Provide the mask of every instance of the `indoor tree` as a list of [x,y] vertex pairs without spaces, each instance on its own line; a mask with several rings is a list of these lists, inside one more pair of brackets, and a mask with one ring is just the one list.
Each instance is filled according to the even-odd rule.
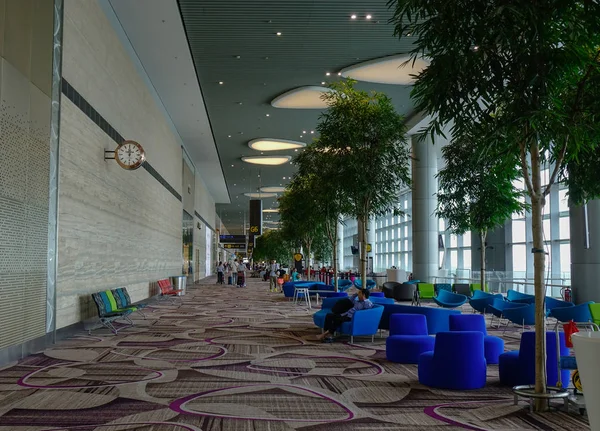
[[437,174],[438,186],[436,215],[446,220],[448,230],[454,234],[459,235],[472,231],[478,234],[481,245],[480,253],[481,261],[480,281],[483,291],[486,285],[486,243],[487,233],[504,224],[515,213],[523,213],[527,208],[523,191],[516,188],[514,182],[521,177],[517,159],[493,157],[488,153],[477,150],[486,142],[480,138],[485,135],[482,127],[479,134],[472,136],[468,139],[456,140],[441,149],[445,165]]
[[256,245],[252,254],[254,260],[257,261],[263,260],[267,261],[275,260],[278,262],[286,262],[290,260],[292,255],[293,249],[289,241],[287,241],[280,230],[268,230],[256,238]]
[[[424,133],[441,134],[444,127],[450,127],[450,140],[460,140],[469,135],[479,122],[494,117],[494,130],[486,134],[487,146],[495,156],[505,158],[517,157],[531,205],[536,306],[536,393],[546,393],[545,334],[545,288],[544,283],[545,257],[542,224],[543,208],[552,185],[563,178],[568,166],[575,166],[597,151],[599,129],[596,125],[600,111],[599,85],[600,33],[600,3],[590,0],[516,0],[424,1],[418,0],[390,0],[389,5],[394,8],[395,34],[401,38],[410,37],[414,47],[410,53],[410,59],[426,58],[430,65],[417,74],[412,94],[416,110],[434,116]],[[598,194],[588,176],[577,176],[577,187],[588,191],[579,195],[594,199]],[[543,410],[546,404],[539,399],[535,409]],[[542,180],[542,173],[546,168],[549,174]]]
[[311,258],[311,250],[315,241],[319,241],[324,235],[323,219],[321,215],[317,210],[318,204],[311,192],[311,184],[308,178],[295,175],[280,198],[278,199],[282,233],[286,239],[294,243],[300,242],[304,248],[306,254],[305,258],[306,262],[307,275],[310,276]]
[[362,91],[355,88],[355,81],[345,80],[330,84],[331,92],[324,93],[322,97],[329,107],[321,116],[317,128],[321,138],[314,145],[335,161],[335,166],[342,181],[338,185],[339,192],[348,204],[348,215],[356,218],[358,222],[360,247],[360,269],[362,280],[362,285],[366,287],[367,241],[367,225],[370,218],[383,215],[392,210],[397,214],[403,213],[398,206],[398,191],[410,183],[409,166],[409,154],[403,117],[396,112],[390,98],[383,93]]
[[317,141],[311,144],[296,157],[294,162],[298,167],[297,176],[304,178],[310,191],[309,192],[316,204],[314,210],[320,215],[325,233],[329,243],[333,259],[334,283],[334,290],[338,292],[338,243],[341,239],[338,235],[338,224],[342,222],[342,217],[350,211],[348,201],[344,196],[341,189],[345,178],[340,175],[337,157],[334,152],[324,151]]

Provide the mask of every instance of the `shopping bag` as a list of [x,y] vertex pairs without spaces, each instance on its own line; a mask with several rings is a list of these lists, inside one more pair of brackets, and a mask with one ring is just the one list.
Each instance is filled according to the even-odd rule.
[[567,347],[571,348],[573,347],[572,338],[571,338],[573,334],[579,332],[579,330],[573,320],[571,320],[571,321],[563,325],[565,336],[565,342]]

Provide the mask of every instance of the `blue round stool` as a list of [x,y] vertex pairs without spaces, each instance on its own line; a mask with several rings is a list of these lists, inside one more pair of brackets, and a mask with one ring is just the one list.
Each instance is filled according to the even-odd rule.
[[382,292],[371,292],[370,295],[370,297],[384,297],[384,293]]

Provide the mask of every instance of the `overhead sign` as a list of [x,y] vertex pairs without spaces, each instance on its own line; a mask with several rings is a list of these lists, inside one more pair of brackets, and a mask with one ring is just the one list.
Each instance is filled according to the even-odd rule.
[[246,244],[244,243],[227,243],[223,244],[223,246],[224,249],[244,249],[246,248]]
[[258,236],[262,234],[262,200],[249,200],[249,215],[250,227],[249,229],[250,235]]
[[245,243],[246,241],[246,236],[244,235],[219,235],[219,241],[222,243]]
[[254,245],[252,243],[248,243],[247,248],[247,254],[250,255],[253,253]]
[[293,255],[295,261],[298,262],[302,261],[303,257],[304,256],[300,253],[295,253],[294,256]]

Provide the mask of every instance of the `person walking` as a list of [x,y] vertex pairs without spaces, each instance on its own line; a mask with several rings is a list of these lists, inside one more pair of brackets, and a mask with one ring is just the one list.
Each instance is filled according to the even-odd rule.
[[224,282],[224,267],[222,262],[220,261],[218,264],[216,269],[218,278],[217,280],[217,284],[223,284]]
[[238,261],[239,260],[235,259],[232,264],[232,283],[233,285],[237,285],[237,279],[239,267]]
[[270,288],[270,292],[275,292],[277,289],[277,275],[278,277],[279,264],[275,261],[277,260],[272,260],[270,268],[270,282],[269,286]]

